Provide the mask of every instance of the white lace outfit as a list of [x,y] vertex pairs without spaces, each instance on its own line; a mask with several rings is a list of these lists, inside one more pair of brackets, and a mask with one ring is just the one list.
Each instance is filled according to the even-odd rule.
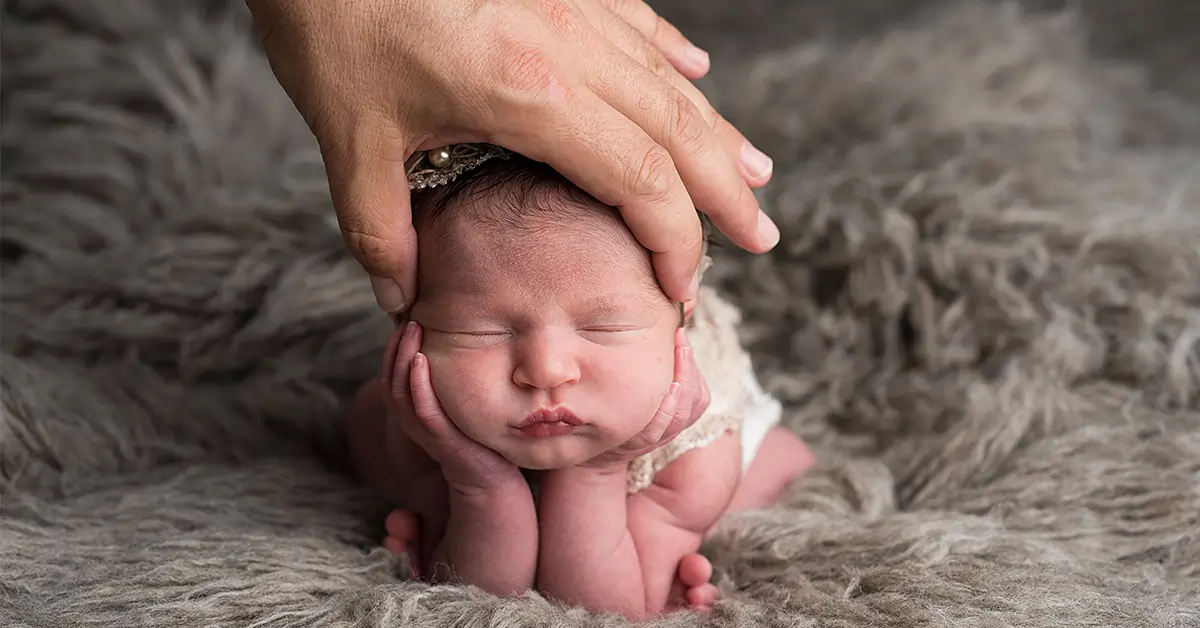
[[779,423],[782,411],[780,402],[763,391],[752,366],[750,356],[741,345],[736,331],[742,315],[734,305],[722,299],[713,288],[701,287],[688,332],[695,362],[709,386],[711,401],[705,414],[666,445],[631,462],[628,473],[628,493],[636,493],[651,485],[657,473],[688,451],[709,445],[728,432],[738,432],[741,440],[743,473],[749,467],[768,432]]

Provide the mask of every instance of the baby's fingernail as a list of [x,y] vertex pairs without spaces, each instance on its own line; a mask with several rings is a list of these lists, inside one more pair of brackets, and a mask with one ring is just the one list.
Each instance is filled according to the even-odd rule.
[[673,383],[669,386],[668,395],[673,397],[678,396],[681,386],[680,382],[671,382]]
[[756,236],[760,245],[768,249],[772,248],[780,241],[780,232],[778,228],[766,213],[760,209],[758,219]]
[[745,167],[751,176],[757,179],[761,179],[769,176],[773,170],[773,160],[747,140],[743,144],[740,156],[742,163]]
[[403,289],[392,279],[371,276],[371,282],[372,288],[379,307],[390,315],[404,310],[407,304]]

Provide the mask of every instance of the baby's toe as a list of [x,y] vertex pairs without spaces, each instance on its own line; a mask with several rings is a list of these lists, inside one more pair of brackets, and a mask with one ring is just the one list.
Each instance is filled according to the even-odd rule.
[[415,546],[406,543],[394,537],[389,536],[384,539],[383,544],[384,548],[391,553],[397,556],[406,556],[411,578],[418,579],[422,576],[417,564],[417,550]]
[[419,522],[415,514],[411,512],[402,510],[396,510],[389,514],[385,521],[385,528],[390,536],[406,544],[415,540],[419,533]]
[[679,580],[689,589],[697,587],[706,584],[710,581],[713,572],[711,562],[703,555],[696,553],[684,557],[680,562],[678,570]]
[[406,544],[395,537],[389,536],[384,539],[383,544],[384,548],[393,554],[398,555],[405,555],[408,549]]
[[690,588],[686,593],[686,598],[689,604],[693,609],[702,610],[707,610],[716,602],[719,592],[716,586],[710,583],[706,583],[701,585]]

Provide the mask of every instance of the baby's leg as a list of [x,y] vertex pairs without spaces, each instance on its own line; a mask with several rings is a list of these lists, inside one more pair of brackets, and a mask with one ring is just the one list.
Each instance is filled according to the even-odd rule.
[[806,444],[791,431],[782,427],[776,427],[769,431],[749,467],[743,475],[725,514],[770,507],[775,504],[783,490],[797,477],[814,464],[814,457]]
[[387,535],[383,545],[395,554],[407,554],[415,576],[420,576],[420,567],[428,558],[427,553],[437,545],[443,535],[448,514],[447,490],[437,465],[420,447],[407,438],[389,439],[386,428],[387,413],[381,395],[381,382],[376,378],[363,385],[347,407],[344,418],[350,453],[354,466],[364,482],[381,493],[388,502],[397,507],[384,522]]

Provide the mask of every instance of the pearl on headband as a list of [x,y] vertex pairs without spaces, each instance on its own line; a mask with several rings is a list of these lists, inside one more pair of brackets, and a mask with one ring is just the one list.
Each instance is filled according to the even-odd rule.
[[413,191],[426,189],[450,183],[461,174],[472,169],[493,158],[507,159],[512,153],[501,147],[484,143],[467,143],[463,144],[453,144],[430,150],[416,153],[405,163],[409,189]]

